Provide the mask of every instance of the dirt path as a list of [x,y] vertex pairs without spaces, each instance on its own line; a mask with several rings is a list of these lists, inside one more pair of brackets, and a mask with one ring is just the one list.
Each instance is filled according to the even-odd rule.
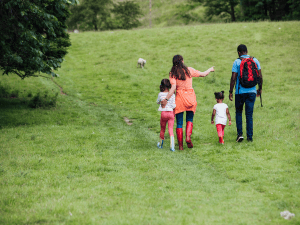
[[63,95],[67,95],[63,90],[63,89],[52,77],[51,79],[55,85],[59,87],[60,89],[60,93]]

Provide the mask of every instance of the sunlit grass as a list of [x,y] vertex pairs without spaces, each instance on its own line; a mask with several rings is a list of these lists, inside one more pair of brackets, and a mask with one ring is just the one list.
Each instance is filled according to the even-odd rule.
[[[72,34],[72,46],[56,81],[68,95],[59,95],[56,107],[33,109],[28,107],[29,96],[46,90],[53,95],[61,90],[50,80],[39,78],[21,80],[13,76],[1,76],[1,86],[10,91],[19,90],[19,98],[0,98],[1,111],[0,160],[0,224],[222,224],[299,224],[299,169],[300,165],[299,142],[299,73],[300,69],[299,22],[264,23],[247,23],[223,24],[124,31]],[[205,78],[193,79],[193,86],[197,96],[198,106],[195,116],[193,136],[194,148],[178,152],[178,145],[174,154],[166,148],[161,150],[155,148],[159,130],[159,114],[156,100],[161,79],[168,77],[172,58],[175,54],[183,55],[185,64],[203,71],[214,65],[217,71]],[[215,103],[214,92],[224,90],[226,95],[225,101],[228,105],[234,122],[234,104],[228,100],[228,94],[232,63],[237,57],[236,48],[239,43],[247,44],[250,55],[260,59],[264,78],[263,97],[263,108],[257,98],[254,115],[254,142],[235,143],[236,133],[235,123],[225,128],[225,146],[219,146],[216,129],[210,122],[212,108]],[[290,222],[280,217],[280,211],[288,210],[297,215]],[[139,56],[147,60],[145,69],[136,69],[136,63]],[[129,118],[133,124],[127,125],[123,117]]]

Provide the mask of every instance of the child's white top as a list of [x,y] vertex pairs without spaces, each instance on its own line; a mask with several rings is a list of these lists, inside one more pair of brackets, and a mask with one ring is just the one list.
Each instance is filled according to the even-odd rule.
[[228,108],[227,104],[223,103],[216,103],[218,104],[214,105],[213,109],[217,110],[216,111],[215,124],[221,124],[226,125],[227,121],[227,117],[226,110]]
[[172,110],[176,107],[175,100],[175,95],[173,94],[168,101],[166,106],[164,107],[166,108],[162,108],[160,103],[163,99],[165,99],[168,94],[168,92],[161,92],[158,94],[157,103],[158,104],[160,104],[159,109],[158,107],[158,111],[174,111]]

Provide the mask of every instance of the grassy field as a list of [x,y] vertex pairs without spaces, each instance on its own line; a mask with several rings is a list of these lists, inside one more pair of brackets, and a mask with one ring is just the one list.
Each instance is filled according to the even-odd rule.
[[[193,24],[208,22],[208,20],[205,15],[205,11],[204,7],[199,4],[184,0],[151,0],[151,27],[160,27],[180,25]],[[141,26],[145,28],[145,27],[149,27],[149,22],[150,18],[149,11],[149,0],[145,1],[146,0],[133,0],[139,4],[142,14],[140,18]],[[216,22],[225,21],[225,18],[221,19],[219,16],[214,16],[210,22]],[[123,0],[115,0],[117,3]]]
[[[0,224],[296,224],[300,224],[300,144],[299,75],[300,67],[299,22],[265,22],[261,23],[238,23],[147,29],[129,31],[89,32],[71,35],[72,45],[59,73],[60,78],[49,79],[41,78],[20,79],[14,76],[1,76],[0,85],[1,94],[0,103]],[[184,151],[170,152],[168,148],[156,149],[160,128],[156,100],[161,79],[168,77],[174,54],[182,54],[185,64],[203,71],[214,65],[216,72],[204,78],[193,79],[193,86],[197,95],[198,107],[194,118],[193,149],[188,149],[184,144]],[[236,129],[234,119],[234,104],[228,100],[229,83],[233,61],[238,57],[236,47],[242,43],[248,46],[249,54],[259,59],[264,79],[262,108],[257,98],[254,114],[254,142],[235,143]],[[228,105],[233,119],[233,124],[225,128],[225,145],[219,145],[216,129],[210,122],[212,108],[215,103],[214,92],[225,90],[225,101]],[[62,90],[67,95],[59,94],[54,107],[32,109],[28,106],[37,93],[50,99]],[[297,216],[288,222],[280,216],[280,211],[288,210]],[[145,58],[147,63],[144,69],[136,69],[136,62],[139,57]],[[133,125],[126,124],[124,117],[128,118]],[[170,141],[166,132],[166,143]]]

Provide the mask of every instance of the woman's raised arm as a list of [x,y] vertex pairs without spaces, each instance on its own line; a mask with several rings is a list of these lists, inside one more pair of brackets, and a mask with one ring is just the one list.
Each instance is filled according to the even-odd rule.
[[214,72],[215,70],[214,71],[214,66],[210,68],[204,72],[200,72],[199,70],[200,74],[199,77],[203,77],[207,76],[210,72]]

